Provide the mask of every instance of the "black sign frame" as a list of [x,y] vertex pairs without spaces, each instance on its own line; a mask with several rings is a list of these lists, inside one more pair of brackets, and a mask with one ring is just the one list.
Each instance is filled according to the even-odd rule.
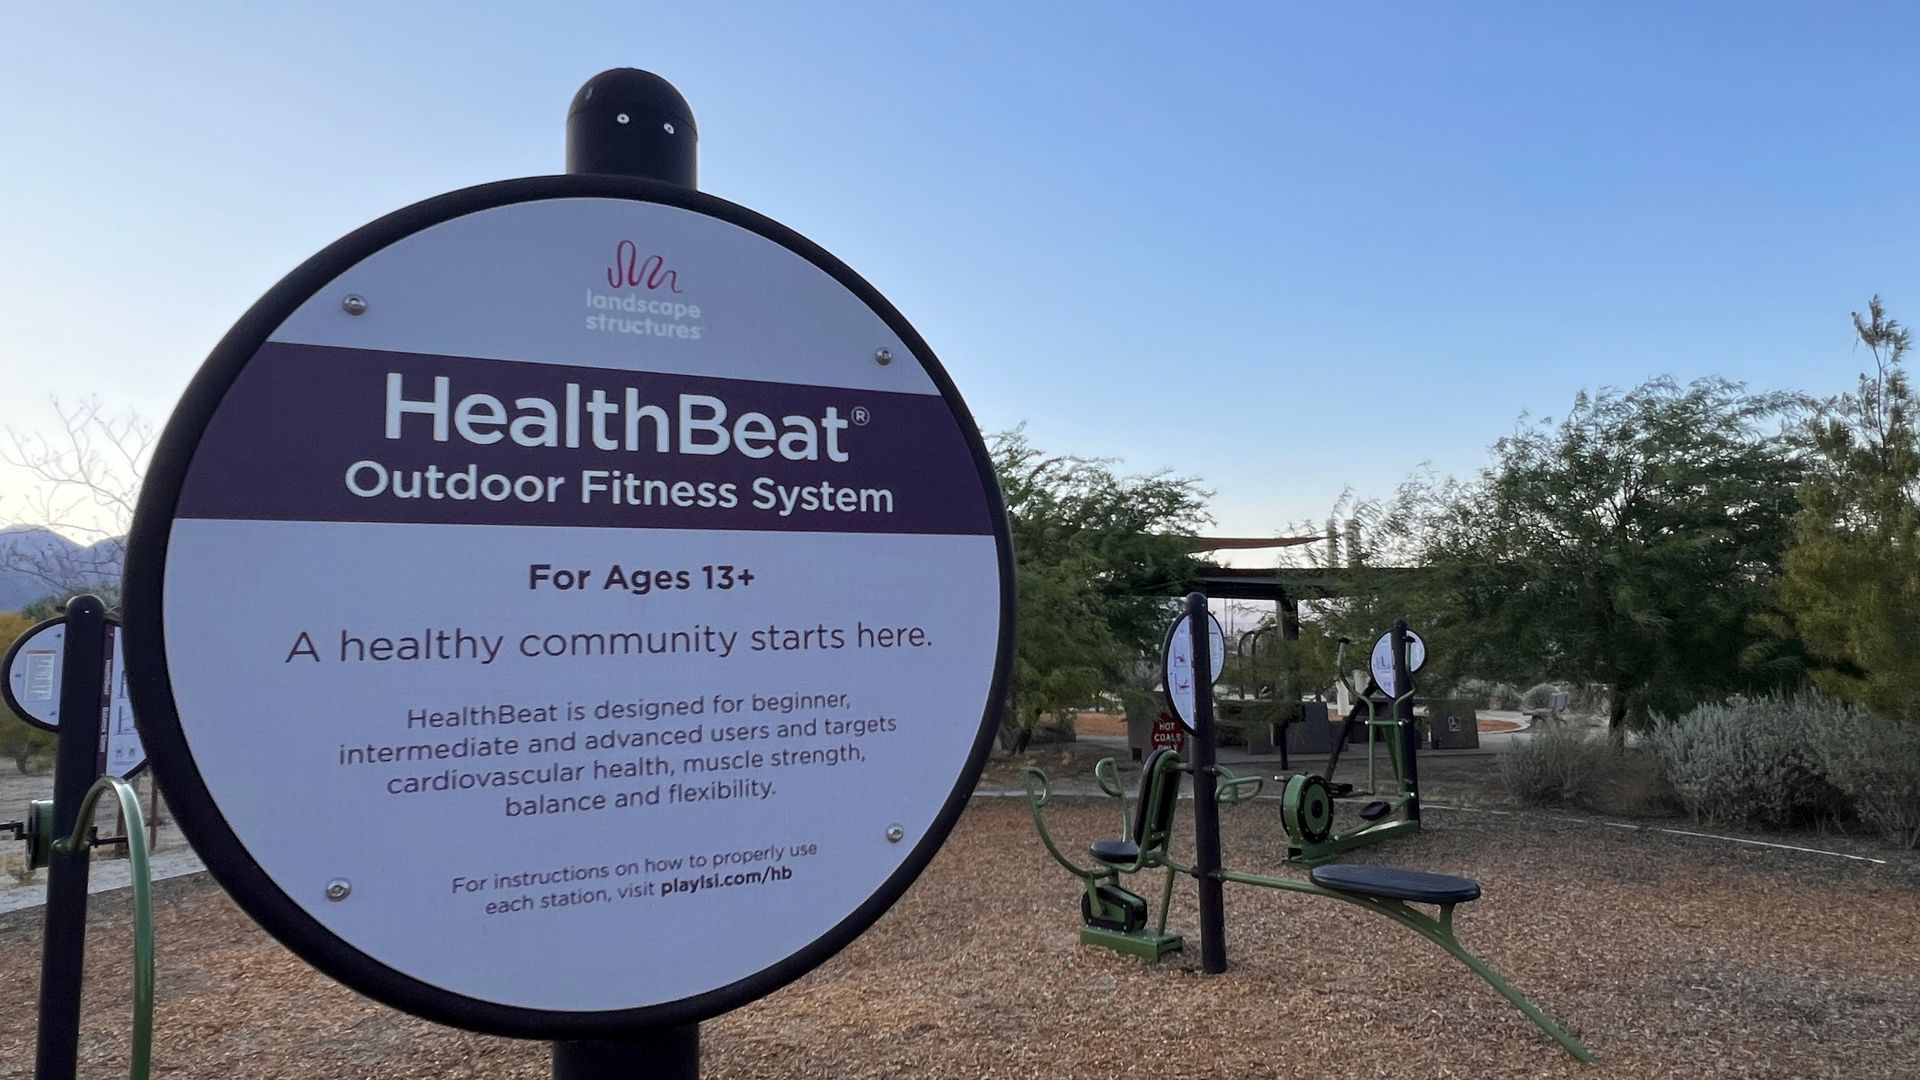
[[[931,349],[897,309],[851,268],[794,230],[736,204],[683,187],[633,177],[567,174],[500,181],[441,195],[389,214],[353,232],[312,257],[268,291],[220,341],[189,385],[156,446],[128,540],[125,582],[126,659],[137,720],[149,760],[166,791],[177,822],[218,882],[254,920],[314,967],[360,993],[423,1018],[480,1032],[535,1039],[618,1038],[621,1034],[697,1023],[767,995],[815,968],[859,936],[901,897],[933,858],[965,809],[992,747],[1007,686],[1014,640],[1016,593],[1011,535],[991,456],[959,392]],[[582,1012],[535,1009],[492,1002],[449,991],[385,966],[331,932],[282,891],[254,860],[220,813],[187,748],[169,674],[163,621],[164,575],[174,513],[198,443],[226,393],[264,341],[304,303],[361,260],[422,231],[460,217],[518,203],[571,198],[611,198],[658,204],[698,213],[753,232],[815,265],[867,306],[919,359],[962,430],[986,495],[999,564],[1001,617],[990,689],[969,758],[930,826],[892,875],[845,919],[784,959],[734,983],[692,997],[629,1009]],[[644,921],[636,921],[636,962],[640,959]]]

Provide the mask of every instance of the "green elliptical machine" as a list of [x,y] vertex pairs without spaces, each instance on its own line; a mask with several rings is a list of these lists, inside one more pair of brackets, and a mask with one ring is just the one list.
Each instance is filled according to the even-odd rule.
[[[1356,690],[1347,671],[1344,657],[1351,638],[1340,637],[1336,659],[1337,676],[1356,703],[1335,741],[1324,774],[1298,773],[1283,778],[1282,823],[1289,837],[1288,862],[1309,868],[1329,861],[1345,851],[1420,830],[1421,819],[1417,775],[1418,732],[1412,713],[1413,684],[1410,674],[1425,663],[1425,643],[1401,621],[1377,642],[1372,657],[1372,676],[1364,693]],[[1353,785],[1333,781],[1342,751],[1358,729],[1365,729],[1368,746],[1368,782],[1365,791],[1356,791]],[[1370,800],[1358,810],[1364,824],[1342,833],[1334,833],[1335,800],[1367,796]],[[1376,743],[1386,741],[1396,789],[1389,798],[1377,798]],[[1364,703],[1365,719],[1359,718],[1358,705]]]

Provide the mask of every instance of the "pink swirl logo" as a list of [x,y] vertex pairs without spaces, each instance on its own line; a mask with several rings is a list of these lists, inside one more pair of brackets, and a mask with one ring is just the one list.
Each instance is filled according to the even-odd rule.
[[678,283],[677,271],[668,268],[660,254],[649,254],[644,260],[640,258],[638,246],[632,240],[622,240],[617,244],[614,261],[607,269],[606,276],[610,286],[614,288],[644,288],[650,291],[658,291],[663,288],[677,295],[682,291]]

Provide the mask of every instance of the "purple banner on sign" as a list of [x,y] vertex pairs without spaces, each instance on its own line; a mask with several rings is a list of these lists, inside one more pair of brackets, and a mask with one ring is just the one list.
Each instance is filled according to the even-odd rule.
[[258,351],[226,394],[199,445],[179,496],[178,518],[986,535],[992,532],[984,483],[960,424],[939,396],[268,342]]

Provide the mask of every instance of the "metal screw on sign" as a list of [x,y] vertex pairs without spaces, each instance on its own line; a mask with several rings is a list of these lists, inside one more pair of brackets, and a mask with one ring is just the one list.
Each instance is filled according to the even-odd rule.
[[903,827],[898,824],[892,824],[887,829],[885,835],[890,842],[897,843],[901,841],[905,836]]
[[875,352],[874,357],[875,362],[881,366],[886,366],[891,364],[893,360],[893,356],[890,350],[885,348],[880,348]]
[[329,901],[338,902],[347,898],[351,892],[351,883],[344,879],[332,879],[325,887],[325,896]]
[[361,296],[357,294],[351,294],[342,299],[342,310],[351,316],[359,316],[364,314],[368,307],[367,301]]

